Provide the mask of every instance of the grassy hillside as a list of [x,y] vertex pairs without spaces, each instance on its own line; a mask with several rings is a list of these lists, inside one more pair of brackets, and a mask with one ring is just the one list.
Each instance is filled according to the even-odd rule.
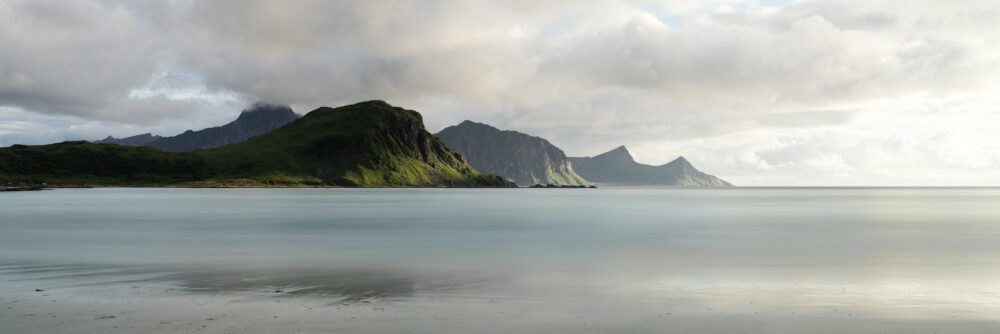
[[107,144],[94,144],[84,141],[73,141],[49,145],[35,146],[16,145],[0,149],[0,181],[7,182],[46,183],[55,184],[100,184],[143,185],[168,184],[203,179],[213,175],[209,162],[191,154],[166,153],[150,147],[132,147]]
[[226,186],[358,186],[389,187],[438,186],[511,186],[499,176],[479,174],[466,163],[459,154],[450,151],[438,140],[424,129],[421,116],[417,112],[392,106],[380,101],[370,101],[338,108],[320,108],[285,126],[242,143],[190,153],[169,153],[146,147],[129,147],[81,142],[71,142],[39,146],[18,146],[0,149],[0,180],[72,184]]

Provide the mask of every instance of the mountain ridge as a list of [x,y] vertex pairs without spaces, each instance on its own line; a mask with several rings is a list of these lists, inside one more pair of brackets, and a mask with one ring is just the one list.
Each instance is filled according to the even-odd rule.
[[142,146],[148,143],[157,139],[163,138],[162,136],[154,135],[148,133],[121,138],[116,138],[110,135],[105,138],[100,140],[94,141],[94,143],[103,144],[113,144],[127,146]]
[[733,185],[715,176],[704,173],[697,169],[684,157],[680,156],[669,162],[661,165],[649,165],[636,162],[626,147],[622,145],[604,153],[591,157],[569,157],[579,175],[593,182],[610,185],[659,185],[701,187],[729,187]]
[[220,126],[206,128],[199,130],[187,130],[175,136],[165,137],[153,135],[148,133],[119,139],[110,136],[94,143],[104,143],[131,146],[147,146],[154,147],[166,152],[189,152],[201,149],[209,149],[245,141],[256,136],[262,135],[291,122],[300,117],[287,106],[263,103],[259,102],[249,108],[242,111],[236,120]]

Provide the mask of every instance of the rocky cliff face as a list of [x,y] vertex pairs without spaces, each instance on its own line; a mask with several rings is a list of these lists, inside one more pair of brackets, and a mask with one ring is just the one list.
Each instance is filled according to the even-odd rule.
[[569,158],[578,174],[593,182],[611,185],[658,185],[681,186],[716,187],[726,187],[733,185],[715,176],[706,174],[698,170],[682,156],[666,164],[658,166],[653,166],[635,162],[632,156],[624,146],[619,147],[595,157]]
[[562,150],[554,146],[545,139],[514,131],[503,131],[485,124],[468,121],[464,121],[458,125],[446,128],[435,135],[451,149],[464,155],[472,167],[483,173],[497,174],[508,178],[520,185],[544,184],[577,185],[588,184],[587,180],[578,175]]
[[247,174],[254,175],[292,175],[313,179],[322,184],[349,186],[514,186],[499,176],[480,174],[466,163],[459,154],[448,149],[442,142],[425,130],[421,115],[414,111],[392,106],[382,101],[370,101],[337,108],[322,107],[283,127],[241,143],[197,152],[220,162],[219,168],[231,175]]
[[220,127],[213,127],[197,131],[189,130],[176,136],[160,138],[149,142],[142,145],[154,147],[169,152],[190,152],[196,150],[214,148],[245,141],[249,139],[269,132],[293,121],[299,117],[288,107],[284,106],[261,104],[256,104],[251,108],[242,112],[236,120]]

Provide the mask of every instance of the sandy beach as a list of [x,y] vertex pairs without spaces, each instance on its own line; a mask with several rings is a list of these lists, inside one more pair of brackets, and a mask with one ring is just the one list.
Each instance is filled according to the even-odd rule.
[[580,293],[492,294],[497,289],[487,282],[451,282],[397,277],[375,272],[331,273],[325,281],[312,274],[256,277],[250,272],[150,272],[148,268],[122,268],[56,265],[7,265],[0,270],[4,284],[0,294],[0,328],[9,333],[173,333],[196,332],[232,333],[534,333],[568,332],[583,333],[633,332],[708,333],[994,333],[1000,325],[992,314],[969,312],[969,305],[906,305],[907,300],[883,301],[846,291],[840,298],[823,297],[821,302],[809,302],[810,296],[802,295],[789,298],[745,286],[735,286],[710,292],[691,287],[676,286],[668,290],[670,297],[634,299],[627,288],[607,287],[614,291]]

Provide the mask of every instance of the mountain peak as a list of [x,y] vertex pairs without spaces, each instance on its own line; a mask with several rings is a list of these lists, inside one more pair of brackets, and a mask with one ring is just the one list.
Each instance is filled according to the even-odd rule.
[[269,111],[278,110],[291,110],[287,105],[266,103],[267,102],[256,102],[248,108],[242,111],[241,113],[251,113],[263,111],[265,112]]
[[670,162],[668,163],[671,164],[677,164],[686,165],[690,166],[691,165],[689,161],[684,157],[682,156],[678,156],[677,158]]
[[[306,115],[312,115],[309,117],[318,117],[318,115],[329,113],[360,113],[379,112],[396,110],[401,108],[394,106],[382,100],[369,100],[341,107],[334,108],[322,106],[310,112],[306,113]],[[416,116],[422,119],[418,112]]]
[[250,119],[286,119],[290,118],[293,120],[299,116],[293,112],[291,108],[285,105],[267,104],[268,103],[257,102],[249,108],[242,111],[236,121],[246,121]]
[[576,171],[582,176],[588,180],[599,183],[622,185],[654,185],[723,187],[731,186],[731,184],[714,176],[706,174],[694,168],[686,158],[680,156],[668,163],[658,166],[654,166],[635,162],[624,147],[620,146],[608,152],[592,158],[570,158]]
[[490,130],[501,131],[498,129],[488,124],[482,123],[477,122],[469,120],[465,120],[457,125],[456,127],[461,128],[468,128],[475,129]]
[[594,157],[596,159],[610,160],[629,161],[634,161],[634,159],[630,153],[624,145],[622,145],[609,151]]
[[354,104],[353,106],[363,106],[378,107],[382,108],[387,107],[393,107],[393,106],[386,102],[382,100],[368,100],[370,101],[365,101]]
[[150,146],[168,152],[189,152],[201,149],[208,149],[241,142],[268,132],[294,121],[300,117],[288,106],[257,102],[241,112],[236,120],[221,126],[207,128],[196,131],[192,129],[187,130],[180,134],[169,137],[156,137],[140,145]]

